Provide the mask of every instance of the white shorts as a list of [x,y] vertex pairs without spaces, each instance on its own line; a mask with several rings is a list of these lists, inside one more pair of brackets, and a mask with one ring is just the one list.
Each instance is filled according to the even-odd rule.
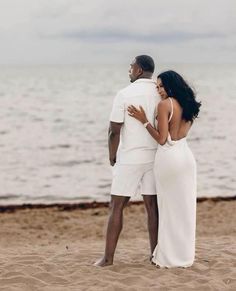
[[157,195],[156,190],[154,174],[153,169],[154,163],[149,163],[145,164],[134,164],[130,165],[122,164],[116,164],[113,168],[113,178],[111,188],[111,194],[113,195],[130,197],[138,194],[147,195]]

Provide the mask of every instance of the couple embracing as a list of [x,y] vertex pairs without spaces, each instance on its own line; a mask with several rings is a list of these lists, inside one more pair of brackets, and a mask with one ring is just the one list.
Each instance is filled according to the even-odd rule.
[[130,65],[129,74],[131,84],[119,92],[115,98],[110,118],[109,138],[109,145],[110,163],[113,168],[113,179],[111,189],[111,198],[110,213],[107,227],[105,251],[103,257],[94,265],[102,267],[112,265],[115,251],[119,236],[122,229],[123,211],[131,196],[141,191],[146,209],[151,252],[150,261],[159,267],[188,267],[193,264],[195,252],[196,204],[196,165],[194,157],[188,146],[186,138],[194,120],[198,115],[201,104],[196,101],[194,92],[182,77],[174,71],[167,71],[159,74],[156,81],[152,79],[155,65],[153,59],[145,54],[136,57]]

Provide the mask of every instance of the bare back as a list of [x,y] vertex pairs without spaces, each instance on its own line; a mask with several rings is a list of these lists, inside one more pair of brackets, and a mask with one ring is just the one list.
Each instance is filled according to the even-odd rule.
[[[169,123],[169,133],[171,137],[172,140],[178,140],[183,138],[187,136],[192,124],[189,120],[188,122],[182,119],[182,111],[183,111],[177,100],[173,98],[169,97],[166,101],[169,102],[170,111],[170,118],[171,116]],[[173,105],[173,111],[172,110],[172,103]],[[171,112],[172,112],[174,113],[172,115]]]

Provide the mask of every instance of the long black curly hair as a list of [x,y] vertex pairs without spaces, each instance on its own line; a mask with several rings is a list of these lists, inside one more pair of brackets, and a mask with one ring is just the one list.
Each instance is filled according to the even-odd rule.
[[186,81],[177,72],[170,70],[162,73],[157,76],[157,78],[160,78],[162,82],[164,88],[168,96],[168,97],[172,97],[176,99],[182,108],[183,110],[182,115],[182,119],[193,122],[195,118],[197,118],[200,110],[201,102],[197,102],[196,99],[196,95],[192,88],[188,85]]

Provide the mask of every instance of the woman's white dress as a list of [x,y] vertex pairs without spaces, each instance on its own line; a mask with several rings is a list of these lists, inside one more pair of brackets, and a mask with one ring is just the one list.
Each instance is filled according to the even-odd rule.
[[[154,169],[157,186],[159,214],[159,220],[158,243],[153,253],[152,262],[161,267],[188,267],[193,264],[195,255],[195,239],[196,217],[196,163],[193,155],[187,143],[186,138],[183,138],[177,141],[172,141],[169,133],[167,141],[163,146],[159,145],[156,156]],[[173,106],[172,99],[170,99],[172,110],[169,122],[173,114]]]

